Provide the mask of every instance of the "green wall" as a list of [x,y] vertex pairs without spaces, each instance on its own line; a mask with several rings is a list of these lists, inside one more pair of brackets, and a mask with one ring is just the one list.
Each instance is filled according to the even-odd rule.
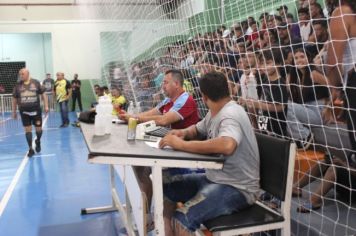
[[[81,93],[83,109],[84,111],[89,109],[91,105],[95,100],[95,96],[93,92],[92,86],[95,84],[90,81],[91,80],[83,80],[85,79],[81,80]],[[69,103],[69,109],[73,108],[72,107],[72,98]],[[76,105],[76,109],[79,110],[78,103]],[[56,106],[56,110],[58,111],[58,106]]]

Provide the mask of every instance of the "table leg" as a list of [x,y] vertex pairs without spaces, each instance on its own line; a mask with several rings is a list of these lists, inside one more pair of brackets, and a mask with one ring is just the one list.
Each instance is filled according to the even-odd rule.
[[155,232],[157,236],[160,235],[165,235],[164,225],[163,210],[163,193],[162,172],[162,167],[158,166],[153,166],[152,168],[153,186],[154,206]]
[[[112,205],[110,206],[101,207],[93,208],[85,208],[81,210],[81,213],[84,214],[98,213],[111,212],[117,211],[121,212],[122,218],[128,235],[130,236],[134,236],[135,234],[132,224],[129,212],[129,209],[125,209],[126,207],[120,200],[116,190],[114,165],[109,165],[110,177],[110,184],[112,199]],[[126,200],[129,201],[128,197]]]
[[[81,209],[81,213],[82,215],[89,214],[103,213],[110,212],[118,211],[119,210],[115,205],[114,198],[112,194],[112,204],[108,206],[99,207],[91,208],[83,208]],[[109,165],[110,181],[110,186],[111,190],[114,189],[115,189],[115,178],[114,171],[112,165]]]

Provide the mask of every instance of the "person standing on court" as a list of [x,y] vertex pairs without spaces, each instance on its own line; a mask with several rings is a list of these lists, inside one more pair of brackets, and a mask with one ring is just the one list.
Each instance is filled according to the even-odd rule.
[[78,100],[78,103],[80,111],[82,112],[83,108],[82,110],[81,92],[80,90],[81,88],[81,82],[78,78],[78,74],[74,74],[74,78],[71,82],[72,90],[72,112],[76,111],[75,110],[76,104],[76,100]]
[[71,96],[72,92],[71,85],[69,81],[64,78],[64,73],[62,72],[57,72],[56,76],[57,78],[56,82],[55,83],[55,90],[54,90],[56,95],[57,101],[59,105],[61,115],[62,123],[60,127],[61,128],[63,128],[68,127],[70,120],[69,122],[68,111],[68,102]]
[[15,86],[13,91],[12,110],[12,116],[15,120],[17,117],[16,111],[18,106],[23,125],[25,129],[25,134],[29,149],[27,156],[32,157],[35,153],[32,147],[32,125],[36,126],[35,127],[36,133],[35,148],[36,152],[41,152],[41,146],[40,142],[42,134],[42,117],[40,103],[40,94],[43,101],[45,114],[48,112],[48,103],[46,93],[45,95],[44,90],[39,81],[31,78],[29,72],[26,68],[22,68],[19,72],[20,81]]
[[53,92],[54,88],[55,81],[51,78],[51,74],[49,73],[46,74],[46,79],[42,81],[42,85],[44,88],[44,92],[45,92],[47,96],[48,102],[50,108],[53,109],[55,102],[54,104],[54,99],[53,95],[54,91]]
[[46,74],[46,78],[47,79],[43,80],[42,85],[44,88],[44,92],[49,93],[53,93],[54,85],[55,82],[54,81],[51,77],[51,74],[49,73]]

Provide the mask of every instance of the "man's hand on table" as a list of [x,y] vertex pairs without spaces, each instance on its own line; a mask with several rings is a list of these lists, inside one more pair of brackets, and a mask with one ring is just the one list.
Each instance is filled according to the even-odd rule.
[[187,134],[183,131],[185,130],[174,130],[170,131],[167,135],[174,135],[184,140],[186,135]]
[[176,135],[170,134],[169,134],[162,138],[159,144],[159,148],[163,148],[168,146],[171,147],[176,150],[182,150],[185,141],[180,137]]

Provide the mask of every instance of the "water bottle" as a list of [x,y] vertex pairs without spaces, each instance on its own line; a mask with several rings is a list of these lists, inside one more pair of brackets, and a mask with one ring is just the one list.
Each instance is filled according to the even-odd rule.
[[94,132],[96,136],[101,136],[105,135],[105,125],[106,121],[105,112],[105,108],[103,104],[103,99],[99,98],[99,102],[97,106],[96,107],[96,113],[97,113],[95,117]]
[[141,102],[137,102],[135,110],[136,115],[137,114],[141,112]]
[[247,98],[251,99],[258,100],[257,87],[257,85],[256,78],[252,72],[249,75],[247,82]]
[[112,114],[113,106],[111,102],[111,100],[108,96],[104,96],[103,103],[104,103],[105,117],[105,134],[111,134],[112,120]]
[[135,109],[133,101],[130,101],[129,104],[127,111],[128,114],[134,114],[135,113]]

